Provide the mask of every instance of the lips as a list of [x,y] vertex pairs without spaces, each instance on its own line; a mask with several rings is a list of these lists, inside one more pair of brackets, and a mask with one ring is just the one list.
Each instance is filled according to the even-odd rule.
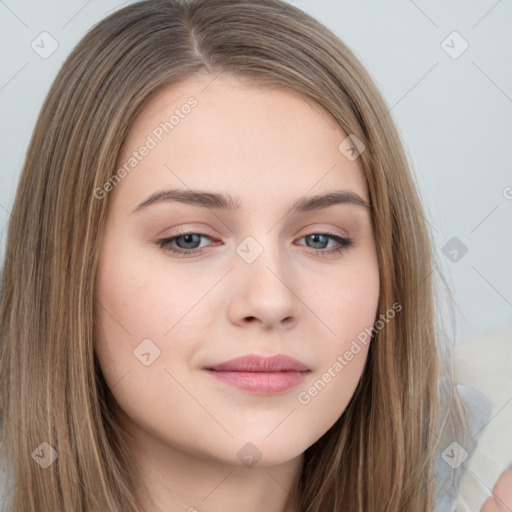
[[203,370],[215,379],[224,383],[255,394],[266,395],[280,393],[298,385],[311,371],[309,367],[297,360],[285,355],[277,355],[269,357],[264,357],[256,355],[249,355],[233,359],[222,363],[204,367]]
[[250,355],[237,358],[218,364],[211,366],[205,368],[208,370],[216,371],[249,372],[282,372],[291,371],[300,372],[310,370],[307,366],[295,359],[285,355],[277,355],[269,357],[265,357],[254,355]]

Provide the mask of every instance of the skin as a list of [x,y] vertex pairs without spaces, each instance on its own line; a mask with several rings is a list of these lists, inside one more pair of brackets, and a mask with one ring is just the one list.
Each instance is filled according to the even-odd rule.
[[[129,445],[154,504],[147,503],[146,510],[223,512],[227,510],[290,512],[298,510],[295,498],[305,450],[317,441],[340,417],[353,394],[364,367],[369,346],[364,346],[308,404],[299,403],[297,395],[318,380],[365,328],[371,329],[376,319],[379,294],[379,270],[370,209],[352,204],[340,204],[302,213],[289,213],[292,203],[302,197],[342,190],[350,191],[369,202],[368,188],[358,160],[349,161],[337,147],[347,136],[327,113],[293,92],[252,86],[224,73],[216,79],[205,74],[157,92],[134,123],[119,159],[119,166],[146,141],[147,135],[193,95],[199,103],[112,191],[95,284],[97,301],[95,347],[103,374],[119,406],[116,413],[119,424],[129,435]],[[306,364],[312,372],[298,387],[270,396],[254,394],[216,381],[201,368],[247,354],[269,355],[286,354]],[[161,202],[132,213],[150,194],[171,188],[202,190],[227,193],[239,199],[240,209],[237,213],[176,202]],[[176,236],[179,231],[206,234],[199,249],[188,249],[190,256],[175,255],[157,244],[161,238]],[[323,237],[323,248],[308,235],[327,233],[353,239],[354,245],[339,253],[321,254],[339,244],[333,239]],[[144,339],[150,339],[161,353],[148,367],[133,354]],[[235,250],[250,235],[264,251],[250,264]],[[243,446],[259,462],[251,468],[237,456]]]
[[487,499],[481,508],[481,512],[508,512],[512,511],[512,468],[505,470],[499,478],[493,490],[492,496]]

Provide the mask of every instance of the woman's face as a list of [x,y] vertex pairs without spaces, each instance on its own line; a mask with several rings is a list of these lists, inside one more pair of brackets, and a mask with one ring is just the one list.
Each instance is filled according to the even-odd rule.
[[376,320],[379,291],[379,272],[370,209],[356,200],[369,201],[366,183],[357,159],[338,148],[347,136],[325,112],[294,93],[247,85],[224,73],[212,82],[212,76],[203,75],[158,92],[146,106],[132,128],[119,160],[117,176],[97,196],[112,194],[96,279],[95,349],[105,379],[119,406],[119,421],[145,451],[160,457],[171,452],[237,465],[273,465],[296,458],[325,433],[343,413],[361,376],[369,344],[361,341]]

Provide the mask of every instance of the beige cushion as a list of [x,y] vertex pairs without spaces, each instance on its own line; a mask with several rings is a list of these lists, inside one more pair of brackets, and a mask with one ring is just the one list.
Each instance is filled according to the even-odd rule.
[[512,331],[476,339],[456,346],[454,351],[455,377],[457,383],[473,387],[488,397],[492,404],[492,412],[490,420],[483,430],[460,487],[456,512],[478,512],[486,499],[492,494],[492,490],[497,480],[504,470],[512,465]]

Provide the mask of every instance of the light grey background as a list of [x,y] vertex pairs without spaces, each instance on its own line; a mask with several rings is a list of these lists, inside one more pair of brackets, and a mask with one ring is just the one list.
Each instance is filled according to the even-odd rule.
[[[458,343],[499,332],[512,332],[512,161],[512,0],[455,1],[395,0],[386,2],[346,0],[296,0],[288,1],[316,17],[348,44],[369,71],[386,99],[401,132],[427,211],[443,271],[447,273],[460,309],[455,337]],[[56,0],[51,2],[0,0],[0,136],[2,152],[0,175],[0,262],[3,258],[7,224],[28,142],[44,98],[59,68],[73,47],[92,25],[119,7],[130,3],[111,0]],[[48,32],[59,46],[48,58],[43,58],[30,46],[39,44],[40,52],[49,50],[52,41],[41,32]],[[461,243],[468,249],[462,257]]]

